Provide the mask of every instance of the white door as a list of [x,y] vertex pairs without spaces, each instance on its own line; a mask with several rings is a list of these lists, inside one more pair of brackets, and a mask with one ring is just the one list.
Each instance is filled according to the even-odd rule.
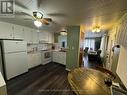
[[4,56],[5,61],[5,65],[6,77],[8,81],[10,79],[21,74],[23,74],[23,73],[28,71],[27,57],[27,53],[25,52],[16,52],[18,53],[13,53],[5,54],[5,58]]

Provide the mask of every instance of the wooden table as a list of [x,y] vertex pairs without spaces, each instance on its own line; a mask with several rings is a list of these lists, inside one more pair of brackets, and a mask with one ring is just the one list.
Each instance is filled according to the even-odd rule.
[[78,68],[76,69],[72,70],[74,71],[69,72],[68,77],[69,84],[70,84],[73,91],[78,95],[111,95],[111,93],[110,88],[105,85],[104,81],[107,76],[107,75],[99,71],[93,69],[83,68]]

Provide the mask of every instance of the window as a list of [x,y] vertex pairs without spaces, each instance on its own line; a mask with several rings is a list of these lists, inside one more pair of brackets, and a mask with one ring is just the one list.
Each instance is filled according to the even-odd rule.
[[86,46],[87,47],[89,48],[90,51],[90,49],[95,50],[95,39],[85,39],[84,44],[84,50]]

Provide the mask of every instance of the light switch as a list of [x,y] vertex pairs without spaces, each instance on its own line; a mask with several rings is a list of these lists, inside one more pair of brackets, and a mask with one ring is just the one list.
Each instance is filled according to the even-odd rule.
[[72,50],[74,50],[74,46],[72,46]]

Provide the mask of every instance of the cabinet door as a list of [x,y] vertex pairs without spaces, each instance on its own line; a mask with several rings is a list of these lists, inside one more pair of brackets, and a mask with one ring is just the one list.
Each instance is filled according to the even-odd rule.
[[39,43],[38,32],[34,29],[33,28],[32,35],[32,39],[33,43]]
[[59,53],[59,59],[58,59],[60,64],[64,64],[64,57],[63,52],[59,52],[58,55]]
[[53,52],[53,62],[58,62],[56,63],[60,62],[58,60],[58,56],[57,52]]
[[39,41],[43,41],[48,42],[48,32],[43,32],[45,31],[39,33]]
[[30,68],[34,67],[33,63],[33,59],[32,54],[27,54],[28,58],[28,63],[27,61],[28,65],[29,70]]
[[28,64],[29,68],[32,68],[37,66],[41,64],[41,53],[31,53],[33,54],[28,54]]
[[66,65],[66,53],[64,51],[61,56],[61,63],[64,65]]
[[24,30],[23,26],[15,25],[14,26],[14,39],[24,39],[23,34]]
[[54,42],[53,37],[53,33],[49,32],[48,36],[49,35],[48,37],[49,41],[49,43],[53,43]]
[[24,28],[24,40],[28,42],[26,43],[32,43],[32,29],[25,27]]
[[49,38],[48,40],[48,32],[42,32],[43,34],[43,38],[46,39],[44,40],[48,42]]
[[42,61],[41,60],[41,53],[37,53],[37,65],[40,65]]
[[13,24],[2,22],[0,22],[0,38],[11,39],[13,39],[13,27],[14,29]]

